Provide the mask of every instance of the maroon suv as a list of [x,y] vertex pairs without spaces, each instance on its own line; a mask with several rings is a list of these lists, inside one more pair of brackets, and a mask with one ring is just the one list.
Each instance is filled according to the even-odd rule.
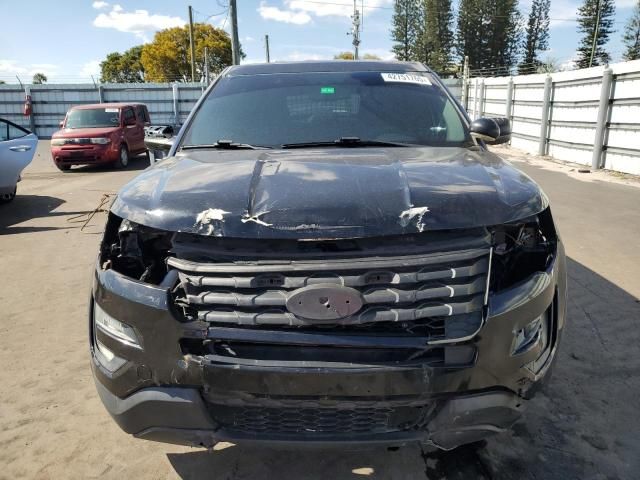
[[53,134],[51,141],[51,153],[55,164],[61,171],[68,171],[72,165],[101,164],[112,164],[119,168],[126,168],[131,156],[147,152],[144,141],[144,127],[151,123],[146,105],[137,103],[104,103],[98,104],[76,106],[69,110],[64,120],[60,125],[61,129]]

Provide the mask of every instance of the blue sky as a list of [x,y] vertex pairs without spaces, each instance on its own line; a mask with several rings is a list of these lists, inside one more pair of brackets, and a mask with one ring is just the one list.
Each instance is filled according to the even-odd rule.
[[[20,2],[0,0],[3,24],[0,34],[0,79],[13,82],[17,74],[24,83],[37,71],[45,73],[51,81],[88,81],[99,73],[99,63],[111,51],[122,51],[153,38],[154,32],[160,29],[185,23],[187,19],[187,5],[191,4],[196,11],[195,20],[209,22],[216,26],[229,29],[225,8],[226,0],[194,0],[185,2],[174,0],[67,0],[63,1],[35,0]],[[294,60],[331,58],[338,52],[351,49],[351,38],[346,34],[350,29],[351,0],[237,0],[239,13],[239,32],[242,45],[247,57],[244,62],[264,62],[264,34],[270,34],[271,60]],[[384,58],[391,58],[390,28],[393,0],[357,0],[365,3],[361,53],[372,53]],[[547,54],[561,63],[570,62],[579,39],[575,20],[577,9],[582,0],[552,0],[552,22],[550,50]],[[616,32],[607,46],[615,61],[619,60],[623,50],[621,37],[625,22],[637,0],[616,0]],[[527,16],[530,0],[520,1],[520,10]]]

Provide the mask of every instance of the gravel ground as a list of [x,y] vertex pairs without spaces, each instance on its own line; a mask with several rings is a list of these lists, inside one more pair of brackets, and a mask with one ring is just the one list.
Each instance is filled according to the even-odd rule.
[[513,431],[472,448],[468,447],[448,453],[426,453],[415,447],[358,451],[316,450],[287,451],[220,444],[212,452],[136,440],[120,432],[101,405],[91,378],[87,345],[86,312],[91,272],[105,216],[99,212],[83,231],[72,217],[85,216],[99,205],[103,193],[112,193],[147,165],[140,158],[126,171],[82,168],[63,174],[52,167],[48,142],[41,140],[35,160],[26,170],[13,205],[0,206],[0,270],[4,278],[0,292],[0,399],[0,478],[72,479],[77,478],[198,478],[227,479],[260,478],[351,479],[362,477],[385,479],[598,479],[637,478],[640,467],[640,275],[640,182],[603,173],[579,174],[577,170],[501,148],[497,150],[540,183],[549,196],[566,245],[570,280],[569,323],[553,378],[544,392],[531,401],[524,420]]

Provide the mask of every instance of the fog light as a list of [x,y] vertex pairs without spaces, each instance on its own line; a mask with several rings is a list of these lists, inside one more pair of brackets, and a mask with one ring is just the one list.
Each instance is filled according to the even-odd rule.
[[116,355],[103,344],[99,340],[95,339],[96,351],[95,349],[96,356],[101,365],[109,371],[114,372],[127,362],[126,360],[116,356]]
[[548,338],[547,311],[515,333],[515,339],[512,354],[520,354],[528,350],[540,341],[541,351],[545,350],[547,344]]
[[132,327],[115,319],[107,314],[97,303],[94,303],[94,318],[95,326],[103,332],[108,335],[127,345],[138,348],[141,348],[137,337]]

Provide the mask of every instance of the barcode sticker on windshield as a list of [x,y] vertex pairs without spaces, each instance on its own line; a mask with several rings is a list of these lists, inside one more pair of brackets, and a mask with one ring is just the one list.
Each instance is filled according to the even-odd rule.
[[117,113],[118,111],[118,109],[116,108],[105,108],[105,112],[108,113]]
[[424,76],[404,73],[381,73],[382,79],[386,82],[392,82],[407,83],[418,84],[422,85],[431,86],[432,84],[428,78]]

